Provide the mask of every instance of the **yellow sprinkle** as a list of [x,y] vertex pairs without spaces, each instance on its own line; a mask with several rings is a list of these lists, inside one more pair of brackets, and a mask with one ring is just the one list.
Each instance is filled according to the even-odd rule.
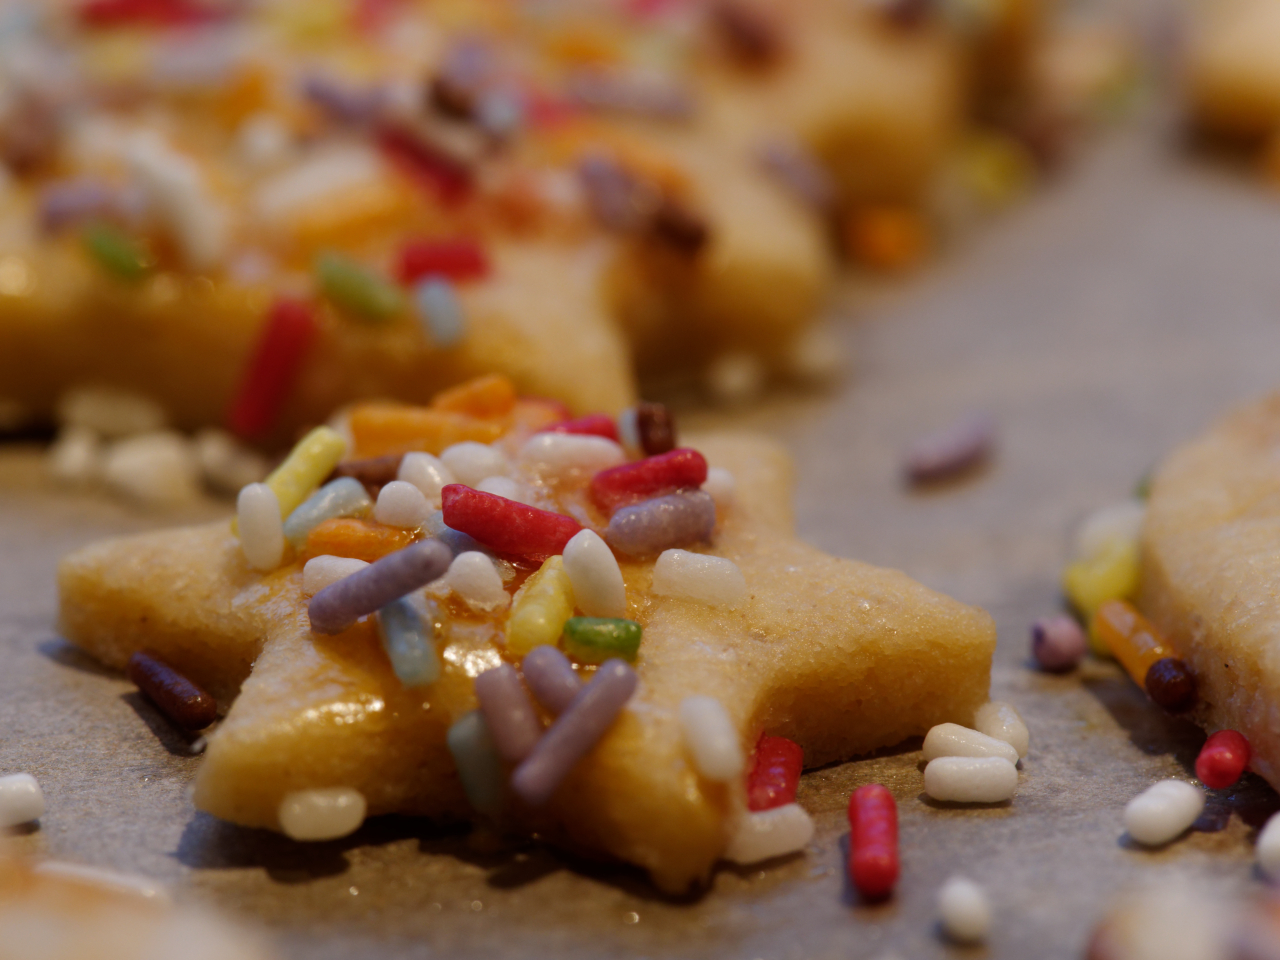
[[[1063,578],[1063,588],[1070,602],[1091,622],[1094,613],[1106,600],[1129,599],[1137,589],[1139,577],[1139,562],[1137,541],[1118,538],[1109,541],[1103,549],[1093,556],[1076,561],[1066,568]],[[1091,632],[1090,640],[1095,652],[1107,650]]]
[[507,623],[506,642],[508,652],[522,657],[538,645],[556,645],[566,622],[572,615],[574,606],[572,587],[560,556],[552,556],[532,575],[515,595]]
[[265,482],[276,495],[280,502],[282,518],[286,518],[320,485],[346,453],[347,444],[344,438],[329,426],[321,426],[314,429],[298,442],[285,460],[268,477]]

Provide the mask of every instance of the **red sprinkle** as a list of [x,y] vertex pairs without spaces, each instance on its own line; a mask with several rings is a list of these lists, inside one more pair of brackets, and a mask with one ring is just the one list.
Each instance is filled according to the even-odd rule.
[[892,892],[900,873],[898,842],[898,822],[896,802],[887,788],[879,784],[868,784],[859,788],[852,794],[848,809],[851,832],[849,855],[849,872],[855,886],[865,900],[879,900],[888,897]]
[[471,193],[473,182],[472,172],[464,165],[416,138],[406,131],[393,127],[385,127],[378,133],[378,144],[385,154],[408,174],[447,205],[459,203]]
[[803,749],[790,739],[762,735],[756,746],[754,761],[747,780],[748,808],[752,811],[768,810],[794,802],[803,765]]
[[128,677],[171,721],[188,731],[200,730],[212,724],[217,718],[216,702],[210,695],[155,654],[148,651],[136,651],[130,657],[126,670]]
[[1210,736],[1206,741],[1197,759],[1195,767],[1198,778],[1207,786],[1213,789],[1223,789],[1234,785],[1243,774],[1249,763],[1251,751],[1247,738],[1235,730],[1222,730]]
[[562,553],[566,542],[582,529],[581,525],[570,517],[533,507],[492,494],[479,491],[457,483],[446,485],[442,490],[443,520],[448,527],[466,534],[501,554],[541,562],[550,556]]
[[688,448],[679,448],[666,453],[601,471],[592,478],[589,491],[592,500],[600,509],[610,513],[622,505],[649,499],[679,489],[700,487],[706,480],[708,468],[705,458],[698,451]]
[[303,360],[317,333],[317,326],[310,306],[303,301],[281,298],[274,303],[232,402],[227,419],[228,429],[245,439],[258,439],[271,430],[296,381]]
[[212,7],[186,0],[89,0],[78,11],[81,21],[90,26],[103,27],[134,25],[165,27],[191,25],[205,22],[218,18],[218,13]]
[[408,284],[427,276],[438,275],[456,281],[480,279],[489,273],[490,266],[484,250],[478,242],[469,238],[462,237],[449,239],[420,239],[407,241],[400,250],[398,272],[401,282]]
[[616,423],[613,418],[603,414],[592,414],[575,419],[567,419],[545,428],[538,432],[553,432],[586,435],[602,436],[617,442],[619,438]]

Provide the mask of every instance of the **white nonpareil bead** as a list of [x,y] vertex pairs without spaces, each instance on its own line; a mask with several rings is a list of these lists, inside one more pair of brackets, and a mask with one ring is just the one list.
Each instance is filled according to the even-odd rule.
[[1256,844],[1256,856],[1259,867],[1268,878],[1274,881],[1280,879],[1280,815],[1273,814],[1259,833]]
[[1018,783],[1017,768],[1009,760],[999,757],[940,757],[929,762],[924,772],[924,787],[927,794],[935,800],[947,802],[978,803],[995,803],[1010,799],[1016,791]]
[[1077,530],[1075,547],[1077,559],[1085,559],[1097,556],[1115,541],[1132,541],[1137,540],[1147,507],[1141,501],[1130,499],[1101,508],[1086,518]]
[[39,819],[45,813],[45,801],[39,784],[32,775],[25,773],[18,773],[0,777],[0,828],[12,827]]
[[108,485],[120,494],[144,504],[164,506],[188,502],[199,497],[199,470],[191,444],[181,435],[167,431],[134,436],[110,445],[104,454],[103,475]]
[[1157,783],[1129,801],[1124,812],[1124,826],[1133,840],[1147,846],[1158,846],[1170,842],[1189,828],[1203,811],[1206,800],[1204,791],[1189,783],[1172,778]]
[[813,839],[814,823],[806,811],[795,802],[771,809],[746,813],[739,822],[724,854],[724,859],[740,864],[751,864],[802,850]]
[[611,549],[599,535],[588,529],[583,529],[569,540],[563,551],[564,568],[571,582],[577,607],[586,615],[592,617],[625,618],[627,611],[625,585],[618,563]]
[[761,359],[752,353],[740,352],[723,354],[713,360],[707,367],[704,377],[707,388],[717,402],[731,405],[746,403],[757,398],[765,386],[767,372]]
[[356,831],[363,823],[366,812],[366,800],[358,790],[346,787],[298,790],[286,795],[280,803],[278,817],[283,832],[292,839],[302,841],[321,841],[344,837]]
[[943,723],[935,726],[928,731],[923,744],[924,760],[931,761],[940,757],[1001,757],[1016,765],[1018,758],[1016,750],[1009,744],[980,732],[952,723]]
[[272,113],[260,112],[250,116],[240,124],[235,133],[236,147],[240,157],[247,165],[256,170],[262,170],[277,166],[289,158],[292,151],[292,137],[289,130],[281,120]]
[[273,490],[264,483],[253,483],[242,488],[237,499],[237,519],[239,536],[246,560],[254,568],[263,571],[273,570],[279,566],[283,557],[285,543],[279,501]]
[[662,552],[655,563],[652,578],[652,590],[654,594],[692,600],[712,606],[732,607],[746,600],[748,593],[746,581],[741,571],[732,560],[694,553],[679,549],[669,549]]
[[503,582],[490,557],[478,551],[467,551],[457,555],[453,560],[445,577],[447,585],[469,606],[478,610],[493,610],[508,605],[510,598],[503,586]]
[[423,525],[432,512],[431,504],[417,487],[406,481],[397,480],[384,485],[380,491],[374,510],[374,519],[380,523],[404,529],[415,529]]
[[305,596],[313,596],[324,588],[369,565],[366,561],[355,558],[340,557],[331,555],[323,555],[314,557],[307,561],[303,569],[303,592]]
[[978,710],[975,719],[975,728],[988,736],[1004,741],[1013,747],[1019,758],[1025,758],[1029,748],[1029,731],[1017,710],[1012,704],[1000,701],[990,701]]
[[148,877],[84,865],[50,860],[37,863],[32,871],[38,875],[78,883],[129,895],[157,904],[168,905],[172,902],[171,894],[165,885]]
[[742,773],[745,761],[737,730],[721,702],[714,697],[698,695],[684,698],[679,708],[679,720],[684,741],[690,752],[695,766],[701,776],[716,782],[731,781]]
[[527,489],[521,484],[510,477],[496,475],[485,478],[476,485],[475,489],[521,503],[529,504],[532,499]]
[[962,944],[977,944],[985,940],[989,933],[991,922],[991,908],[986,892],[979,884],[963,876],[953,876],[944,883],[938,893],[937,903],[942,929],[949,939]]
[[443,462],[432,454],[420,452],[412,452],[404,454],[397,475],[398,480],[410,483],[417,488],[432,505],[438,507],[441,500],[441,491],[444,486],[456,482],[455,476]]
[[224,258],[230,239],[230,220],[227,212],[208,192],[201,170],[191,159],[175,150],[158,137],[146,134],[137,137],[129,146],[127,159],[132,172],[147,194],[152,206],[160,215],[170,229],[189,267],[200,270],[215,266]]
[[600,471],[623,463],[626,458],[621,445],[604,437],[563,433],[540,433],[531,438],[519,452],[520,465],[541,478],[556,479],[578,476],[591,476]]
[[48,451],[50,475],[60,482],[77,485],[91,483],[100,477],[103,467],[102,444],[96,432],[84,427],[70,427],[62,429]]
[[727,469],[719,467],[709,467],[706,479],[702,487],[714,500],[718,508],[723,508],[733,503],[736,491],[736,481],[733,475]]
[[465,441],[448,447],[441,453],[440,458],[445,467],[449,469],[458,482],[474,488],[479,483],[486,478],[497,475],[506,475],[510,470],[510,465],[504,453],[495,447],[474,441]]

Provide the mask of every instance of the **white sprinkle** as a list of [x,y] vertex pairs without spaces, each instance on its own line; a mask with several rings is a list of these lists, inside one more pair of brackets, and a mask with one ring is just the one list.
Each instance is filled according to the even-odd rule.
[[440,459],[431,454],[420,452],[410,452],[403,456],[397,475],[399,480],[413,484],[434,507],[438,508],[441,501],[441,490],[446,485],[456,482],[454,475]]
[[321,590],[369,565],[367,561],[355,558],[341,557],[330,555],[315,556],[307,561],[303,569],[303,595],[312,596]]
[[985,890],[977,883],[965,877],[956,875],[947,880],[939,890],[937,901],[942,928],[949,939],[961,944],[975,944],[983,942],[988,936],[991,923],[991,907]]
[[121,494],[144,504],[164,506],[189,502],[200,495],[199,470],[191,444],[181,434],[166,431],[134,436],[114,443],[107,448],[104,458],[103,476],[108,485]]
[[747,403],[757,398],[765,386],[766,370],[760,358],[753,353],[739,353],[723,354],[712,361],[705,373],[706,386],[714,399],[721,403],[732,405]]
[[376,153],[366,146],[344,144],[317,153],[275,174],[258,188],[253,198],[253,208],[260,222],[267,225],[286,223],[301,213],[322,206],[332,198],[366,185],[376,183],[386,176],[386,167]]
[[263,170],[279,166],[289,158],[292,148],[292,138],[288,129],[274,113],[260,112],[250,116],[242,122],[236,131],[236,147],[242,161],[254,170]]
[[377,522],[400,528],[415,529],[423,525],[432,511],[431,505],[421,491],[413,484],[405,481],[397,480],[384,485],[380,491],[374,510],[374,517]]
[[268,466],[264,458],[238,441],[226,431],[215,429],[206,429],[197,434],[195,441],[196,455],[206,482],[214,489],[228,493],[237,491],[247,484],[260,481],[268,474]]
[[1018,760],[1017,751],[1008,743],[983,733],[952,723],[943,723],[935,726],[928,731],[923,744],[923,754],[926,762],[941,757],[1002,757],[1015,765]]
[[32,871],[38,875],[84,884],[138,897],[157,904],[167,905],[171,903],[171,895],[165,885],[148,877],[90,866],[50,860],[37,863]]
[[151,205],[161,216],[172,233],[189,267],[200,270],[215,266],[225,257],[230,239],[230,220],[227,210],[213,200],[209,193],[200,169],[191,159],[175,150],[158,137],[148,133],[135,137],[128,150],[127,159],[132,172],[146,192]]
[[86,427],[68,427],[60,431],[48,454],[50,474],[59,482],[80,485],[91,483],[100,477],[103,467],[102,444],[97,434]]
[[724,859],[740,864],[751,864],[802,850],[813,839],[814,823],[805,810],[794,802],[771,809],[746,813],[739,822],[724,854]]
[[465,441],[446,448],[442,453],[440,459],[456,478],[457,482],[473,487],[488,477],[507,474],[510,469],[509,463],[502,451],[492,446],[473,441]]
[[356,831],[363,823],[367,809],[365,799],[359,791],[345,787],[295,791],[286,795],[280,803],[278,816],[283,832],[292,839],[302,841],[321,841],[344,837]]
[[279,566],[283,557],[285,543],[279,501],[273,490],[264,483],[253,483],[242,488],[237,499],[237,520],[242,549],[248,563],[256,569],[263,571],[273,570]]
[[507,606],[510,598],[503,586],[503,582],[491,559],[486,554],[476,551],[467,551],[457,555],[453,560],[446,575],[446,583],[468,606],[478,610],[494,610]]
[[482,480],[476,485],[475,489],[521,503],[529,504],[532,498],[530,492],[521,484],[508,476],[490,476]]
[[523,467],[542,477],[554,479],[595,475],[599,471],[624,463],[626,457],[620,445],[604,437],[563,433],[540,433],[531,438],[520,451],[519,459]]
[[1011,744],[1020,759],[1026,756],[1029,748],[1029,731],[1017,710],[1012,704],[1000,701],[990,701],[977,711],[974,727],[986,735]]
[[947,802],[978,803],[995,803],[1010,799],[1016,791],[1018,783],[1017,769],[1013,763],[1001,757],[940,757],[929,762],[924,773],[924,787],[927,794],[935,800]]
[[709,467],[702,489],[712,497],[718,508],[722,509],[732,504],[736,493],[736,481],[732,473],[725,468],[717,467]]
[[599,535],[588,529],[583,529],[568,541],[563,551],[564,568],[571,582],[576,605],[588,617],[625,618],[627,611],[625,586],[619,566],[613,552]]
[[0,828],[12,827],[37,820],[45,813],[45,801],[39,784],[32,775],[25,773],[18,773],[0,777]]
[[745,761],[737,730],[721,702],[714,697],[697,695],[684,698],[679,709],[679,719],[684,740],[692,756],[696,769],[706,779],[718,782],[730,781],[741,774]]
[[84,427],[107,439],[117,439],[137,434],[154,432],[164,428],[167,421],[165,410],[154,400],[132,392],[110,387],[83,387],[70,390],[59,399],[56,412],[57,419],[64,426]]
[[1206,800],[1204,791],[1182,780],[1169,779],[1156,783],[1130,801],[1124,810],[1124,826],[1133,840],[1147,846],[1160,846],[1173,840],[1189,828],[1202,813]]
[[1146,512],[1146,505],[1141,501],[1130,499],[1101,508],[1093,513],[1083,521],[1077,531],[1075,549],[1077,559],[1095,558],[1108,549],[1110,544],[1117,541],[1130,542],[1137,540]]
[[1268,820],[1258,836],[1256,847],[1256,855],[1259,866],[1262,871],[1268,878],[1273,880],[1280,879],[1280,815],[1272,815]]
[[667,549],[660,554],[653,568],[652,593],[691,600],[713,606],[732,607],[748,599],[748,588],[741,571],[732,560],[694,553],[679,549]]

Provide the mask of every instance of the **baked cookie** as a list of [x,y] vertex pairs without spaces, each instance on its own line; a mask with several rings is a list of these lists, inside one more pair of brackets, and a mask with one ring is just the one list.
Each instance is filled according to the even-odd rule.
[[[776,443],[748,435],[709,435],[679,448],[662,409],[646,407],[618,423],[604,416],[557,424],[555,410],[513,397],[489,380],[438,399],[432,408],[368,405],[350,410],[347,441],[323,427],[309,436],[269,480],[241,491],[236,534],[223,523],[108,541],[67,556],[60,569],[61,627],[66,638],[146,685],[187,726],[200,727],[226,712],[210,733],[195,788],[196,807],[233,822],[312,838],[351,831],[368,815],[396,812],[446,820],[481,819],[639,865],[666,891],[682,891],[702,881],[720,857],[754,858],[742,834],[784,828],[803,846],[807,819],[794,804],[763,822],[748,810],[744,760],[762,732],[792,739],[810,766],[845,760],[952,721],[969,724],[986,699],[995,635],[990,617],[890,571],[822,554],[793,535],[790,462]],[[182,689],[169,673],[207,690],[206,699],[164,692]]]
[[1255,142],[1272,137],[1280,128],[1280,71],[1274,53],[1280,45],[1280,10],[1268,0],[1227,0],[1199,6],[1188,33],[1186,96],[1192,119],[1208,132]]

